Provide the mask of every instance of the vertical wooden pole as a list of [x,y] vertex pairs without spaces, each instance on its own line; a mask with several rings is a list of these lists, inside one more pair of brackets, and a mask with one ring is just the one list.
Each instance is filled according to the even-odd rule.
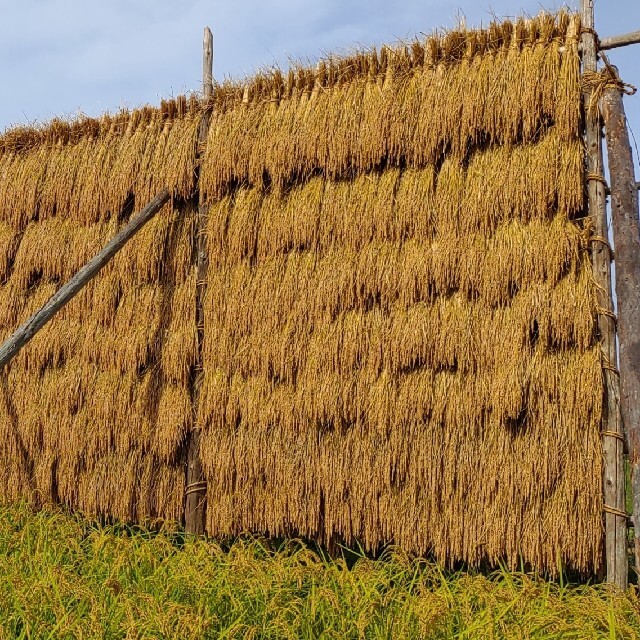
[[640,570],[640,236],[638,200],[631,147],[627,128],[621,88],[612,85],[606,88],[602,101],[606,135],[611,193],[612,224],[616,255],[615,286],[618,304],[618,326],[620,361],[621,397],[622,420],[628,443],[632,480],[635,563],[636,570]]
[[203,46],[203,96],[206,102],[212,97],[213,91],[213,35],[209,27],[205,27],[204,31]]
[[[206,494],[207,488],[200,457],[200,436],[197,418],[203,371],[204,311],[203,305],[206,288],[206,276],[208,263],[206,235],[208,208],[203,204],[201,192],[199,196],[196,229],[196,312],[197,334],[197,359],[192,399],[194,416],[193,427],[188,441],[185,501],[185,531],[190,534],[201,535],[205,533]],[[207,26],[204,31],[203,52],[203,94],[205,106],[198,133],[198,155],[201,159],[206,142],[210,118],[210,100],[213,94],[213,34]]]
[[[628,564],[626,556],[626,518],[624,514],[624,467],[622,426],[619,397],[619,380],[614,370],[616,362],[616,330],[612,307],[611,258],[609,245],[597,241],[592,248],[592,260],[595,280],[598,284],[598,303],[603,312],[598,314],[598,325],[605,366],[603,371],[605,387],[602,430],[603,456],[603,496],[605,508],[605,557],[607,581],[626,589],[628,578]],[[599,113],[586,113],[585,127],[587,170],[590,177],[588,185],[588,202],[589,214],[594,221],[596,237],[608,239],[608,227],[606,213],[606,197],[603,179],[593,178],[603,176],[602,134]],[[594,0],[582,0],[582,55],[583,71],[597,71],[597,54],[594,33]],[[590,94],[584,94],[584,105],[588,104]]]

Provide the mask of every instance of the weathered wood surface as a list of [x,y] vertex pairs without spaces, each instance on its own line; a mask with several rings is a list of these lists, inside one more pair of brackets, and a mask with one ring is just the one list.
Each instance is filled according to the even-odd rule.
[[207,99],[211,97],[213,93],[213,35],[209,27],[205,27],[204,31],[203,46],[203,90],[204,98]]
[[[196,227],[196,314],[198,351],[192,400],[194,411],[194,427],[189,435],[187,450],[186,488],[185,499],[185,532],[195,535],[202,535],[205,531],[206,497],[206,482],[200,459],[200,434],[197,422],[197,409],[199,402],[203,371],[202,351],[204,338],[204,298],[206,291],[206,280],[208,261],[207,254],[206,233],[208,209],[200,196]],[[207,26],[204,31],[203,52],[203,96],[206,103],[213,94],[213,34]],[[210,118],[210,111],[206,108],[200,123],[198,139],[198,152],[200,159],[206,142]]]
[[[595,241],[592,246],[592,260],[595,280],[598,284],[598,305],[605,312],[598,314],[598,326],[604,361],[609,366],[604,369],[605,396],[603,410],[603,494],[604,504],[620,513],[605,512],[605,561],[607,581],[614,583],[622,588],[626,588],[628,583],[628,563],[626,555],[626,539],[627,527],[626,518],[619,514],[624,511],[624,446],[619,397],[619,380],[612,368],[616,362],[616,329],[613,315],[611,273],[611,255],[608,245]],[[601,127],[599,114],[586,114],[586,149],[588,174],[603,176],[603,161]],[[608,238],[605,185],[601,181],[592,179],[588,184],[588,201],[589,213],[595,225],[595,234],[601,238]],[[582,35],[583,71],[597,71],[597,54],[594,34],[586,31]],[[582,0],[582,25],[587,29],[594,29],[594,0]],[[584,97],[584,105],[588,104],[589,98],[588,93]]]
[[158,213],[170,198],[169,191],[165,189],[161,192],[136,216],[119,232],[107,244],[94,258],[83,267],[47,301],[45,305],[18,328],[10,338],[6,340],[0,348],[0,368],[4,367],[31,339],[47,322],[91,281],[109,261],[113,258],[138,231]]
[[602,39],[600,43],[600,50],[608,50],[634,44],[640,44],[640,31],[635,31],[629,33]]
[[632,473],[633,511],[636,568],[640,570],[640,233],[638,203],[638,192],[635,179],[632,153],[626,121],[621,90],[614,86],[606,88],[602,101],[606,135],[610,180],[612,223],[616,254],[615,284],[618,307],[618,331],[619,339],[622,419],[627,440]]

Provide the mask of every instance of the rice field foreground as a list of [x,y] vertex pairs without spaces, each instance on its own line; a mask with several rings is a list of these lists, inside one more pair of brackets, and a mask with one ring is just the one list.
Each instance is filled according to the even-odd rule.
[[167,529],[157,533],[114,525],[105,526],[51,509],[35,513],[24,505],[0,507],[0,638],[184,638],[308,638],[640,638],[640,600],[636,587],[624,594],[602,585],[579,586],[547,581],[522,573],[497,572],[489,576],[475,573],[449,573],[434,564],[409,560],[399,552],[388,552],[379,560],[360,558],[329,560],[301,544],[288,543],[275,550],[262,540],[239,540],[224,548],[213,542],[183,540],[178,532]]

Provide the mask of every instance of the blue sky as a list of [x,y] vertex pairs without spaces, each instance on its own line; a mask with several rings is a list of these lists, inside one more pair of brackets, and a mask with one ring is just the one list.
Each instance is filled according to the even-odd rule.
[[[164,0],[104,0],[97,2],[74,0],[0,0],[0,84],[4,89],[0,105],[0,130],[18,124],[49,121],[54,116],[72,117],[80,112],[93,115],[148,103],[157,104],[161,98],[200,89],[202,28],[208,24],[215,33],[215,78],[244,76],[273,63],[286,67],[289,59],[314,61],[325,52],[346,52],[355,45],[372,45],[404,39],[442,27],[453,27],[462,14],[469,26],[477,26],[497,17],[531,14],[563,6],[561,2],[518,0],[383,0],[228,0],[179,2]],[[596,21],[601,37],[640,29],[640,5],[637,0],[596,0]],[[623,79],[640,87],[640,44],[610,52],[611,61],[619,66]],[[625,100],[629,122],[640,143],[640,93]],[[578,7],[578,0],[570,0],[568,7]]]

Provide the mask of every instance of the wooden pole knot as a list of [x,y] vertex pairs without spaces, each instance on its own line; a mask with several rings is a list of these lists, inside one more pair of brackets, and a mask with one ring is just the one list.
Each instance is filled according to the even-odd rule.
[[[617,317],[614,312],[610,310],[600,306],[596,306],[596,313],[600,315],[605,316],[613,320],[613,321],[617,326]],[[615,370],[610,364],[606,366],[603,363],[603,367],[611,370]]]
[[612,259],[613,257],[613,250],[608,240],[602,236],[593,234],[589,237],[589,241],[592,242],[597,242],[601,244],[606,247],[609,251],[611,255]]
[[586,177],[587,181],[595,181],[599,182],[603,185],[606,195],[610,195],[610,189],[608,184],[604,176],[601,173],[589,172]]

